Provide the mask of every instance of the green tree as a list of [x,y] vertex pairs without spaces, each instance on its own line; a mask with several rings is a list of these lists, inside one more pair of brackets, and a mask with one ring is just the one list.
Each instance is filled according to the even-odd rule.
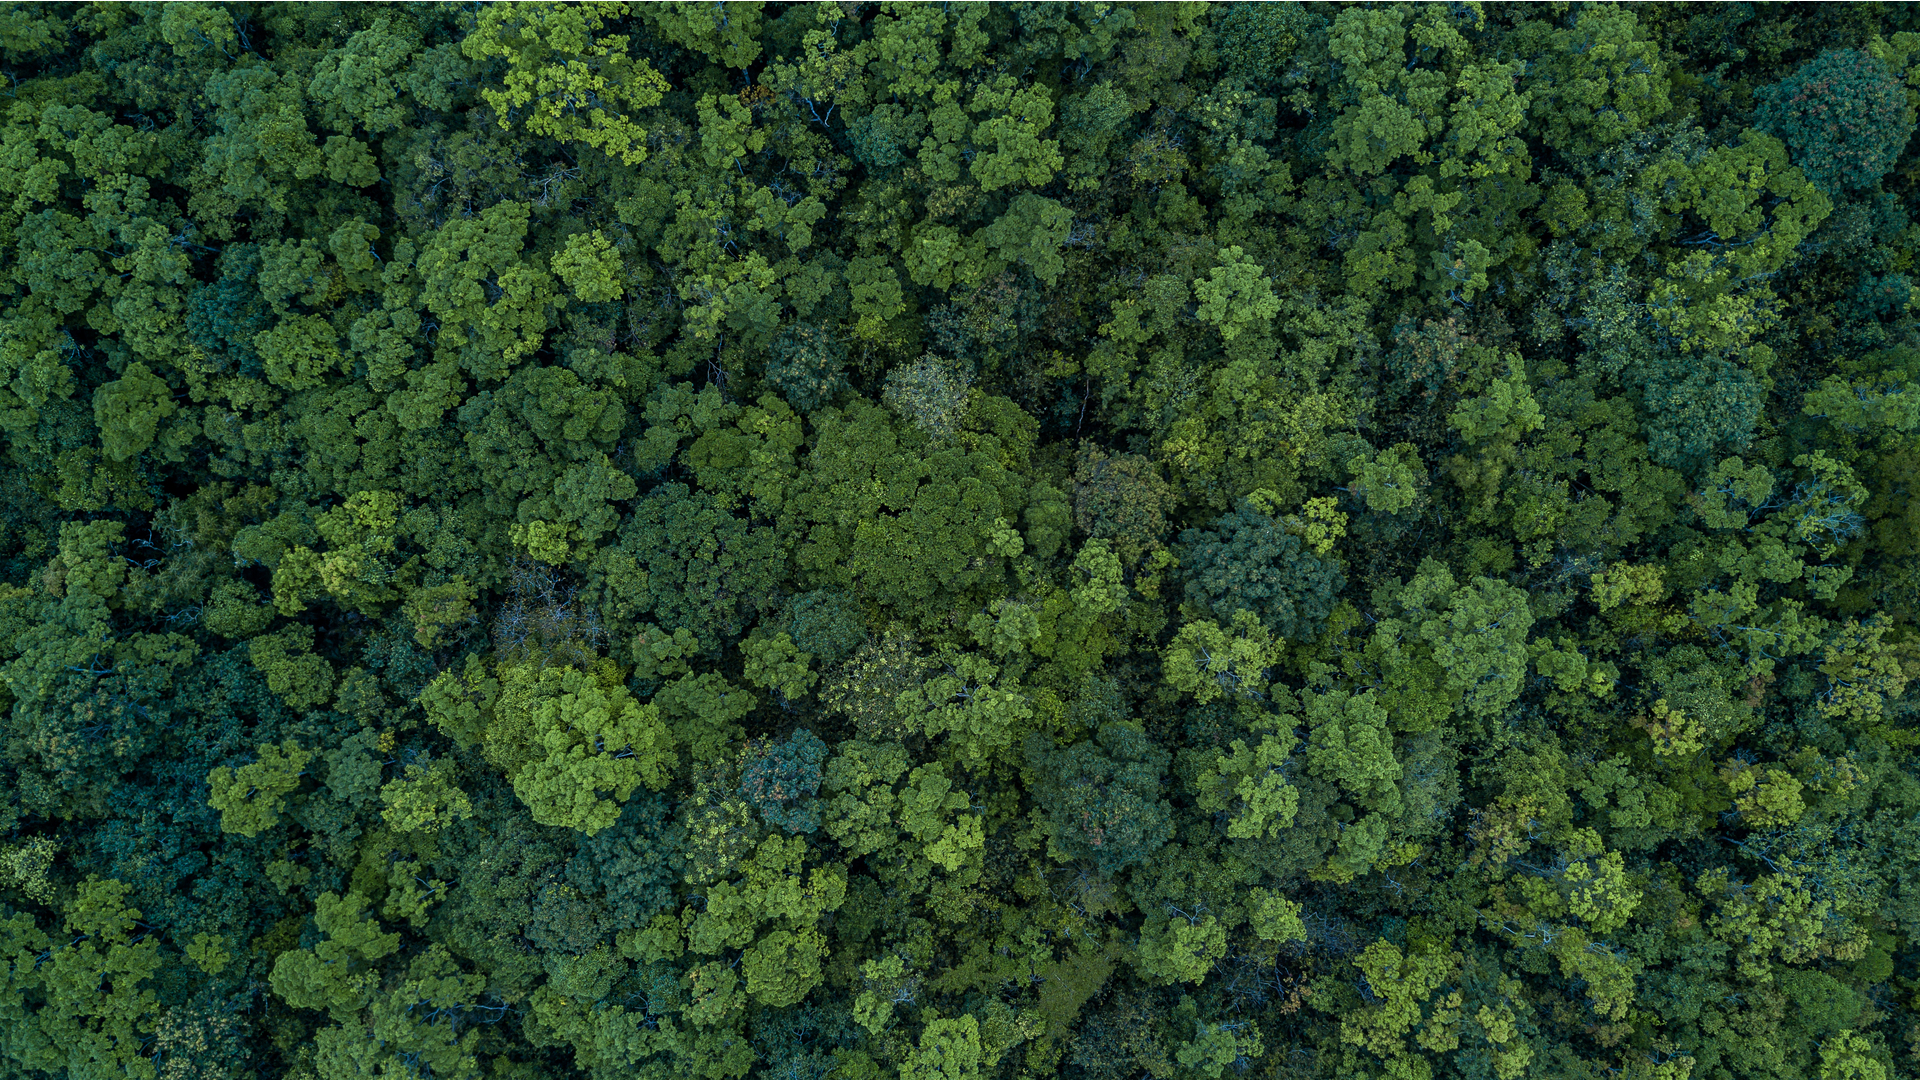
[[310,625],[296,624],[249,640],[247,647],[253,665],[265,677],[268,688],[281,697],[289,707],[299,709],[320,706],[332,699],[336,679],[333,669],[324,658],[311,652],[315,636]]
[[441,758],[422,763],[408,762],[400,776],[380,786],[383,819],[390,827],[400,832],[436,832],[474,816],[473,803],[457,784],[454,765],[449,759]]
[[571,666],[544,668],[523,664],[506,664],[491,677],[477,660],[462,674],[444,673],[423,693],[422,704],[441,731],[465,747],[477,744],[489,762],[505,774],[516,793],[541,824],[575,828],[592,835],[612,825],[621,816],[619,807],[640,785],[656,791],[666,786],[675,760],[674,739],[657,703],[638,704],[621,682],[618,669],[604,660],[591,673]]
[[1388,940],[1376,940],[1350,963],[1361,972],[1378,1003],[1354,1010],[1340,1021],[1340,1042],[1355,1046],[1388,1063],[1389,1069],[1413,1070],[1423,1063],[1418,1050],[1445,1051],[1457,1047],[1461,1000],[1460,992],[1442,990],[1457,975],[1460,957],[1437,950],[1404,951]]
[[1299,537],[1285,530],[1280,522],[1244,499],[1232,512],[1216,520],[1209,528],[1184,530],[1180,535],[1188,599],[1224,622],[1240,609],[1252,612],[1281,638],[1297,639],[1312,638],[1333,608],[1333,597],[1346,583],[1338,567],[1309,553]]
[[330,892],[321,894],[316,903],[313,922],[325,936],[310,949],[288,950],[275,960],[270,979],[274,992],[294,1008],[326,1009],[337,1022],[343,1022],[371,1002],[380,980],[378,969],[369,966],[400,948],[401,934],[380,932],[379,923],[368,915],[369,898],[354,891],[343,897]]
[[598,229],[570,236],[563,251],[554,255],[551,263],[553,273],[562,280],[579,300],[590,303],[617,300],[623,293],[623,267],[608,238]]
[[402,74],[422,49],[423,42],[417,28],[391,19],[381,19],[351,35],[343,46],[331,50],[314,65],[314,74],[306,89],[324,123],[338,132],[352,134],[357,128],[375,136],[400,128],[406,123],[407,115]]
[[1873,186],[1891,168],[1913,132],[1916,113],[1898,79],[1878,58],[1857,49],[1827,49],[1780,81],[1755,91],[1757,127],[1779,136],[1787,145],[1795,162],[1820,189],[1835,197]]
[[211,790],[209,805],[221,811],[222,829],[252,838],[277,823],[286,798],[300,787],[305,766],[314,755],[289,739],[279,746],[261,745],[259,759],[236,770],[225,766],[214,768],[207,778]]
[[[440,323],[435,349],[455,358],[476,378],[485,382],[505,378],[512,365],[538,349],[550,324],[549,306],[554,297],[553,277],[542,263],[521,256],[532,208],[526,202],[501,202],[470,218],[451,220],[424,242],[415,269],[424,308]],[[507,9],[490,9],[505,18]]]
[[1260,736],[1257,746],[1237,737],[1203,769],[1195,785],[1195,798],[1203,810],[1228,813],[1227,835],[1234,839],[1278,838],[1294,821],[1299,805],[1299,792],[1289,779],[1289,761],[1298,741],[1282,730],[1279,718],[1267,717],[1256,722],[1252,733]]
[[1243,609],[1235,612],[1229,629],[1209,620],[1182,625],[1163,655],[1162,671],[1168,685],[1204,704],[1224,696],[1261,696],[1272,681],[1272,667],[1281,657],[1281,645],[1251,611]]
[[956,1019],[932,1019],[925,1025],[914,1048],[901,1064],[900,1072],[903,1080],[975,1080],[983,1074],[984,1057],[977,1020],[971,1015]]
[[908,447],[884,411],[857,400],[844,412],[828,410],[814,415],[818,439],[808,459],[807,475],[792,505],[805,529],[795,559],[807,583],[842,588],[923,620],[937,617],[936,612],[969,607],[968,593],[997,581],[1007,559],[1019,553],[1020,536],[1010,523],[1018,518],[1026,491],[1023,481],[1000,460],[1002,444],[997,436],[981,435],[970,449],[956,446],[922,452]]
[[1091,861],[1101,874],[1110,876],[1150,857],[1173,836],[1170,806],[1158,796],[1170,755],[1154,747],[1138,724],[1113,722],[1102,726],[1094,739],[1084,740],[1064,750],[1051,749],[1041,736],[1029,736],[1026,746],[1027,765],[1036,775],[1035,798],[1047,812],[1052,846],[1064,857]]
[[[1402,702],[1401,695],[1431,677],[1420,670],[1428,658],[1437,669],[1439,689],[1469,715],[1485,718],[1497,714],[1521,694],[1529,657],[1526,641],[1535,620],[1526,594],[1513,586],[1483,576],[1462,587],[1441,562],[1425,558],[1413,578],[1398,586],[1381,589],[1375,602],[1392,608],[1395,617],[1380,621],[1373,634],[1379,646],[1368,649],[1385,665],[1387,700]],[[1420,642],[1410,654],[1406,646]]]
[[1125,561],[1132,564],[1163,545],[1170,526],[1167,517],[1178,501],[1156,465],[1142,455],[1126,454],[1110,456],[1092,444],[1083,444],[1077,459],[1072,488],[1074,526],[1092,538],[1113,541],[1115,551]]
[[1553,29],[1543,45],[1541,62],[1529,74],[1539,87],[1532,95],[1531,109],[1549,146],[1573,157],[1586,157],[1616,143],[1665,115],[1672,106],[1668,85],[1667,64],[1656,41],[1647,37],[1639,19],[1630,9],[1610,8],[1582,11],[1572,25]]
[[13,1034],[3,1052],[17,1067],[94,1076],[116,1075],[155,1076],[151,1062],[140,1050],[156,1028],[159,999],[154,989],[142,985],[155,978],[165,963],[159,939],[135,932],[143,913],[125,905],[128,885],[89,874],[66,905],[64,944],[39,929],[30,914],[13,914],[4,922],[4,950],[17,965],[5,1005]]
[[597,3],[566,9],[550,9],[535,5],[508,5],[487,10],[460,46],[471,60],[504,60],[505,72],[499,89],[483,88],[481,92],[505,130],[521,115],[529,132],[567,142],[582,142],[630,166],[646,160],[646,134],[631,114],[657,104],[668,88],[665,79],[644,61],[633,58],[626,35],[597,36],[608,20],[625,15],[627,4]]
[[136,361],[128,365],[121,378],[103,385],[94,395],[94,415],[107,456],[113,461],[126,461],[152,446],[160,423],[168,419],[177,411],[172,392],[165,382],[145,365]]
[[678,483],[666,483],[647,493],[620,525],[617,544],[600,549],[592,565],[590,580],[601,589],[601,609],[613,618],[628,619],[650,614],[671,626],[684,627],[706,642],[715,643],[737,637],[762,609],[771,608],[775,589],[784,574],[785,554],[773,531],[728,512],[721,500]]
[[1260,265],[1248,258],[1239,246],[1230,246],[1221,251],[1222,263],[1211,270],[1209,277],[1194,281],[1194,292],[1200,302],[1196,315],[1201,321],[1217,328],[1223,340],[1230,342],[1247,330],[1260,331],[1280,310],[1280,303]]
[[1227,946],[1227,927],[1212,913],[1196,916],[1178,914],[1151,918],[1143,925],[1138,950],[1138,959],[1142,973],[1161,983],[1201,983],[1225,954]]

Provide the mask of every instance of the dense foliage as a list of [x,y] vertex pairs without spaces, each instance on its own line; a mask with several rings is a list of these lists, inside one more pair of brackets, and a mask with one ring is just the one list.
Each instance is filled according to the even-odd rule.
[[1920,267],[1920,15],[1907,5],[729,3],[0,5],[0,1077],[92,1078],[1087,1078],[1876,1080],[1920,1071]]

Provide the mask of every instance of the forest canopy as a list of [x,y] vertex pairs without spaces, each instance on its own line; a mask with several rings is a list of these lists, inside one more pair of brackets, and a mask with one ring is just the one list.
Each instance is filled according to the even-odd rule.
[[181,3],[0,4],[0,1078],[166,1080],[745,1080],[1318,1080],[1885,1080],[1920,1076],[1920,167],[1920,10],[1903,3]]

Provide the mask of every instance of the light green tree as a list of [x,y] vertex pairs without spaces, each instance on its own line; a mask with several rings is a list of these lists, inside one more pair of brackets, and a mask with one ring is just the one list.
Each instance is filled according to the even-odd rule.
[[261,745],[258,749],[258,759],[236,770],[226,766],[215,767],[207,776],[210,789],[209,805],[221,811],[222,830],[253,838],[277,823],[286,798],[299,788],[306,764],[314,756],[291,739],[277,746]]
[[1235,839],[1278,838],[1293,822],[1299,804],[1299,792],[1288,779],[1288,762],[1298,742],[1291,732],[1291,726],[1281,718],[1266,717],[1257,722],[1252,733],[1259,741],[1255,746],[1238,737],[1229,744],[1228,751],[1216,757],[1199,776],[1196,798],[1202,809],[1230,814],[1226,835]]
[[913,1050],[899,1063],[901,1080],[979,1080],[985,1063],[978,1021],[971,1014],[957,1019],[932,1019],[924,1026]]
[[597,2],[558,8],[528,3],[508,3],[485,8],[475,28],[460,43],[465,55],[475,60],[503,59],[506,71],[500,86],[481,89],[505,130],[519,117],[532,134],[589,145],[631,167],[647,159],[646,134],[633,115],[658,103],[668,88],[665,79],[644,61],[632,57],[626,36],[597,36],[607,22],[627,14],[628,4]]
[[539,823],[578,829],[592,835],[616,822],[622,802],[642,785],[656,791],[666,786],[675,763],[674,741],[657,703],[638,704],[621,680],[620,670],[604,660],[591,672],[568,666],[541,668],[531,664],[505,664],[493,676],[477,661],[463,673],[444,672],[421,696],[429,717],[445,733],[463,745],[478,745],[488,761],[505,774],[516,792]]
[[93,405],[95,418],[107,456],[113,461],[126,461],[152,446],[160,423],[172,416],[178,410],[172,392],[164,380],[141,362],[129,363],[119,379],[104,384],[94,394]]
[[1243,332],[1263,330],[1280,310],[1280,303],[1262,266],[1253,260],[1238,246],[1230,246],[1220,251],[1221,263],[1210,271],[1208,277],[1194,280],[1193,289],[1200,302],[1196,315],[1203,322],[1217,328],[1223,340],[1231,342]]
[[401,937],[399,933],[382,933],[378,922],[368,914],[369,899],[359,892],[350,892],[344,897],[328,891],[317,899],[313,920],[325,937],[311,948],[293,949],[281,954],[274,963],[269,980],[275,993],[294,1008],[326,1009],[336,1022],[344,1022],[371,1002],[380,982],[380,972],[371,965],[399,949]]
[[1272,667],[1280,660],[1282,646],[1253,612],[1244,608],[1234,611],[1230,628],[1223,628],[1210,619],[1183,625],[1163,654],[1163,676],[1171,687],[1204,703],[1226,696],[1263,694],[1270,681]]
[[1160,983],[1201,983],[1227,951],[1227,927],[1212,913],[1190,918],[1179,914],[1151,916],[1142,927],[1138,950],[1138,963],[1142,973]]
[[586,302],[600,302],[618,299],[623,292],[621,259],[608,239],[600,230],[595,229],[569,237],[563,250],[552,255],[551,266],[553,272],[572,292],[576,298]]

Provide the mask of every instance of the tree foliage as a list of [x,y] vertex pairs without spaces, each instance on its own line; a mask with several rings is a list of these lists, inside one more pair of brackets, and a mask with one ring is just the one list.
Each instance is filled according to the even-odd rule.
[[1651,1080],[1908,1077],[1920,1042],[1920,708],[1920,351],[1915,160],[1920,14],[1907,5],[1084,4],[12,4],[0,26],[0,1076],[889,1080],[1636,1077]]

